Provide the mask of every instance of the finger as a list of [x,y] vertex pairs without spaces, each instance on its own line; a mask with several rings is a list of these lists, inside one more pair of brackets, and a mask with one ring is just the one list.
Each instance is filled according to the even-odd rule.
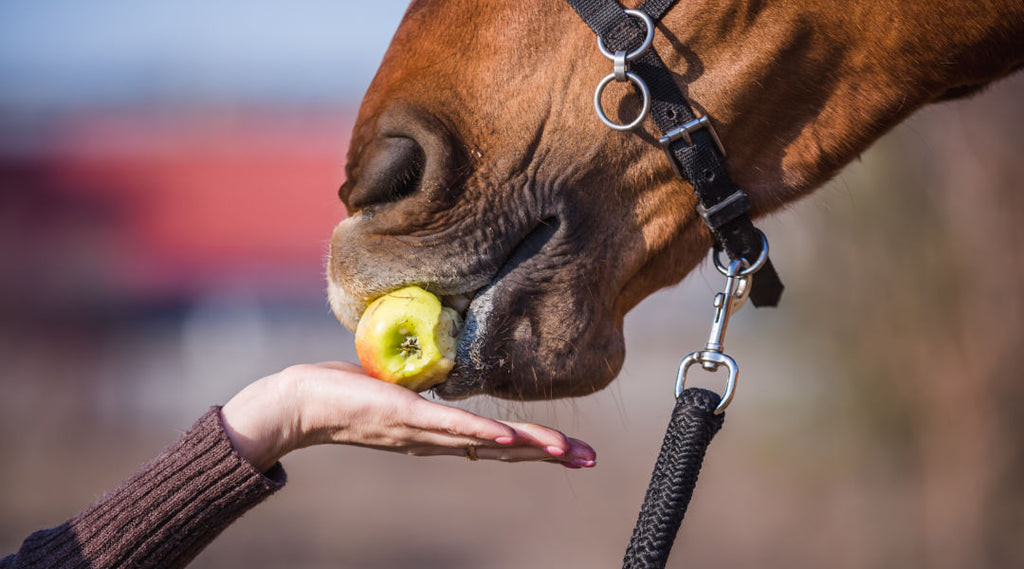
[[571,447],[569,438],[559,431],[539,425],[530,423],[505,423],[516,430],[516,445],[527,445],[545,449],[549,455],[557,457],[565,456],[569,451]]
[[596,451],[587,443],[579,439],[569,437],[570,449],[566,454],[566,458],[570,461],[575,460],[592,461],[596,461],[597,455]]
[[[541,453],[529,452],[527,460],[556,459],[565,462],[576,462],[593,464],[596,460],[596,451],[588,444],[582,440],[568,437],[556,430],[536,424],[524,423],[503,423],[478,416],[462,410],[426,402],[442,409],[435,409],[438,420],[446,415],[457,420],[470,418],[475,421],[482,421],[491,426],[496,424],[514,428],[514,440],[510,442],[503,440],[496,441],[506,446],[517,448],[521,447],[538,449]],[[430,442],[447,447],[461,449],[472,442],[465,439],[467,433],[489,443],[494,440],[488,433],[478,432],[474,434],[464,430],[448,428],[441,428],[439,432],[455,436],[454,438],[438,437],[429,437]],[[420,441],[427,442],[428,437],[421,437]]]
[[595,462],[591,460],[571,459],[564,457],[553,457],[544,448],[530,447],[507,447],[503,448],[489,447],[477,447],[476,456],[481,459],[509,462],[542,461],[556,463],[565,463],[580,467],[589,467],[594,466]]
[[411,429],[398,435],[404,441],[400,446],[392,447],[396,450],[403,450],[410,453],[414,449],[438,449],[430,454],[466,455],[466,447],[474,447],[478,449],[487,448],[504,448],[492,441],[471,437],[451,435],[446,433],[427,431],[416,429]]
[[595,462],[592,451],[589,455],[569,453],[559,454],[550,453],[549,447],[528,444],[498,445],[492,441],[405,427],[402,431],[393,433],[394,439],[380,441],[374,447],[407,453],[419,456],[449,455],[454,456],[469,456],[468,447],[474,447],[478,458],[513,462],[526,461],[547,461],[573,463],[583,466],[592,466]]
[[[475,446],[475,457],[480,460],[492,460],[506,462],[548,462],[565,466],[571,468],[589,468],[595,466],[597,461],[579,458],[571,460],[566,460],[553,458],[543,449],[535,447],[497,447]],[[466,447],[430,446],[408,448],[407,453],[417,456],[457,456],[469,458],[470,454]]]
[[406,423],[409,427],[421,429],[435,434],[445,434],[463,441],[470,438],[491,443],[510,444],[516,442],[517,432],[513,427],[501,422],[477,415],[464,410],[432,402],[424,399],[414,407],[410,416],[406,418]]

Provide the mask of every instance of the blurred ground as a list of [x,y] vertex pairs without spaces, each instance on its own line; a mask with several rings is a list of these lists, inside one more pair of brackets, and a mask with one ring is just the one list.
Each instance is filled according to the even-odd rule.
[[[788,290],[779,310],[743,310],[732,323],[727,348],[744,370],[736,399],[711,450],[670,567],[1007,567],[1024,565],[1024,432],[1017,412],[1024,404],[1018,353],[1024,342],[1024,295],[1019,284],[1024,265],[1024,162],[1024,77],[1018,75],[973,99],[928,109],[886,137],[824,189],[763,224]],[[215,104],[95,105],[30,111],[10,101],[0,105],[0,375],[4,387],[0,403],[0,552],[13,551],[28,532],[58,523],[96,498],[169,443],[210,405],[223,402],[248,382],[296,362],[354,358],[351,336],[334,321],[323,298],[322,255],[332,226],[343,214],[335,198],[353,106],[220,100]],[[590,441],[600,454],[593,471],[408,457],[350,448],[308,449],[286,458],[289,487],[231,527],[193,565],[200,568],[261,567],[381,569],[579,567],[617,566],[624,550],[671,407],[670,394],[679,357],[704,343],[718,275],[706,266],[678,286],[647,299],[627,319],[628,360],[619,379],[603,392],[578,400],[523,404],[475,398],[461,405],[478,412],[551,424]]]

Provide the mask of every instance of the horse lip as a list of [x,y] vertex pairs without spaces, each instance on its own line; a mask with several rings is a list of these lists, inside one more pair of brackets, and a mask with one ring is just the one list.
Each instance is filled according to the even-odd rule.
[[509,276],[524,269],[523,264],[538,256],[559,229],[560,223],[556,218],[540,219],[538,224],[518,243],[496,272],[492,280],[475,292],[463,316],[463,324],[459,335],[454,369],[448,380],[434,388],[434,392],[446,399],[457,399],[488,391],[487,378],[481,373],[489,375],[500,369],[507,369],[514,363],[505,357],[486,353],[486,344],[481,342],[493,341],[497,329],[496,318],[501,321],[502,315],[494,313],[496,300],[499,295],[507,294],[521,283]]
[[462,318],[464,323],[471,310],[478,305],[479,298],[500,283],[506,275],[514,270],[523,262],[537,255],[552,237],[561,224],[556,217],[540,218],[535,226],[516,243],[509,254],[498,268],[490,281],[479,287],[466,293],[442,295],[440,297],[443,304],[456,310]]

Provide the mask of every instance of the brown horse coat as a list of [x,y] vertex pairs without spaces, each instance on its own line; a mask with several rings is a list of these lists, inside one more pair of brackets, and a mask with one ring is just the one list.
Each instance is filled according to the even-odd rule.
[[[448,398],[486,392],[505,397],[546,398],[590,393],[616,376],[624,356],[622,325],[624,314],[653,291],[679,281],[705,257],[711,238],[695,214],[693,192],[676,178],[656,142],[656,129],[649,119],[636,132],[613,132],[597,121],[592,108],[593,87],[610,69],[590,30],[565,3],[549,1],[417,0],[410,7],[364,100],[354,131],[341,197],[352,214],[334,232],[328,271],[332,305],[341,322],[353,329],[367,302],[405,284],[420,284],[460,307],[470,298],[455,371],[437,391]],[[755,216],[769,213],[820,186],[888,130],[925,104],[971,93],[1024,64],[1024,3],[1017,1],[878,1],[710,0],[678,3],[658,26],[654,46],[695,108],[712,119],[728,151],[727,165],[734,180],[750,194]],[[604,105],[625,120],[636,112],[636,96],[612,85]]]

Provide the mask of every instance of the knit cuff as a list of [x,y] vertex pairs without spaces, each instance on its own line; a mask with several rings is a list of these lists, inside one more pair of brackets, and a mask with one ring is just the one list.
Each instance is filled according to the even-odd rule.
[[214,407],[202,417],[174,444],[113,491],[61,526],[34,534],[25,541],[18,555],[18,567],[150,567],[171,568],[184,567],[228,525],[285,484],[286,475],[279,462],[263,474],[235,452],[222,424],[219,407]]

